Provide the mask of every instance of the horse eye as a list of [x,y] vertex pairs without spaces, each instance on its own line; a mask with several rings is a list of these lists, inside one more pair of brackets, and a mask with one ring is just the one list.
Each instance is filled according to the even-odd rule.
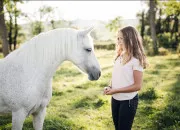
[[89,48],[84,50],[88,51],[86,52],[91,52],[92,50],[93,49]]

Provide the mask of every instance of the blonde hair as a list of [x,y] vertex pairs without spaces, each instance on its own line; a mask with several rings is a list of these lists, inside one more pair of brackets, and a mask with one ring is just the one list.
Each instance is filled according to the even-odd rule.
[[[119,30],[118,33],[120,33],[121,32],[123,36],[124,43],[125,45],[126,51],[123,55],[123,64],[125,64],[130,61],[133,56],[139,60],[142,67],[143,65],[143,68],[146,68],[148,65],[142,42],[142,38],[141,37],[134,27],[128,26],[126,27],[125,27]],[[116,46],[117,52],[117,54],[115,60],[121,55],[123,50],[122,51],[122,46],[120,45],[119,44],[118,49]]]

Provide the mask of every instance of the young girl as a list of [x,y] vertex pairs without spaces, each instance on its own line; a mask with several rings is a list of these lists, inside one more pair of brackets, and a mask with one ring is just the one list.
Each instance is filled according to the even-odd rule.
[[127,27],[120,29],[118,32],[116,48],[117,55],[115,59],[115,63],[113,68],[111,85],[109,87],[105,87],[104,92],[104,94],[108,95],[112,95],[111,105],[112,109],[112,114],[114,125],[116,130],[131,130],[131,129],[138,104],[138,91],[141,89],[142,85],[143,73],[143,69],[147,67],[146,59],[140,35],[138,33],[135,28],[131,27],[132,26],[127,26]]

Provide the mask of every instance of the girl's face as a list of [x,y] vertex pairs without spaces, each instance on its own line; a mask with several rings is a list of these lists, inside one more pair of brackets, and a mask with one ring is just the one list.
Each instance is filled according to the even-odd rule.
[[118,51],[119,49],[120,47],[123,51],[127,50],[125,48],[125,45],[123,35],[121,31],[118,33],[117,39],[117,43],[116,44]]

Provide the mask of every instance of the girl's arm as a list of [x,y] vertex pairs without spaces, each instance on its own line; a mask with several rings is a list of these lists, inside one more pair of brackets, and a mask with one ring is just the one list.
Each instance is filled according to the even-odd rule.
[[135,70],[133,72],[134,80],[134,84],[126,87],[115,89],[110,89],[106,91],[105,92],[106,95],[111,95],[117,93],[125,93],[134,92],[140,90],[142,86],[142,82],[143,72]]

